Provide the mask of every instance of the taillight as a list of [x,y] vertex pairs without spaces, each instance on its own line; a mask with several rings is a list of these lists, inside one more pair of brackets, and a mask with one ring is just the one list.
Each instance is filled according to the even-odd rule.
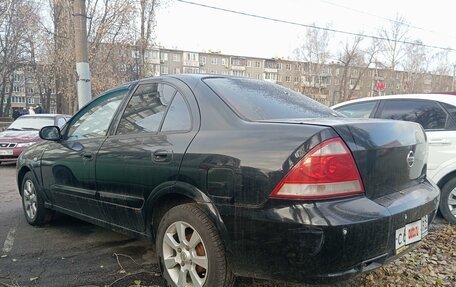
[[300,160],[282,180],[269,196],[276,198],[301,199],[321,199],[352,195],[363,193],[363,185],[357,167],[351,154],[344,142],[339,138],[333,138],[318,145],[314,148]]

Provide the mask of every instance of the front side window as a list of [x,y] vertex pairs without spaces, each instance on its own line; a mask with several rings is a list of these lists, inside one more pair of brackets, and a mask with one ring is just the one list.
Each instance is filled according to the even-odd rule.
[[77,139],[93,138],[105,136],[107,132],[112,119],[117,109],[125,95],[128,93],[128,88],[123,88],[118,90],[110,92],[99,97],[92,102],[74,117],[68,129],[67,138],[68,140]]
[[370,102],[365,102],[353,104],[348,105],[337,108],[334,109],[350,118],[369,118],[377,102],[378,101],[368,101]]
[[117,130],[117,134],[131,134],[145,132],[158,132],[161,122],[169,104],[176,91],[173,87],[163,84],[153,83],[151,84],[144,84],[139,86],[130,100],[119,123]]
[[447,115],[443,109],[434,101],[416,100],[390,100],[385,102],[379,117],[383,119],[391,119],[417,122],[422,125],[424,129],[429,130],[440,129],[444,129],[447,121]]

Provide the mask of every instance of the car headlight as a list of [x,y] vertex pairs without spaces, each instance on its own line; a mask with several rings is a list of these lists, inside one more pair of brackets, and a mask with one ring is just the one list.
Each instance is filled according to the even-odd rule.
[[18,143],[16,147],[20,148],[23,147],[27,147],[32,145],[36,143],[37,142],[27,142],[25,143]]

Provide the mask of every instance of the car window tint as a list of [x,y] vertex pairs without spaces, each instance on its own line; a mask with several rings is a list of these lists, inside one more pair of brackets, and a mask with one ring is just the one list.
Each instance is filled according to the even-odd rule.
[[187,105],[183,97],[180,93],[177,93],[174,98],[170,106],[162,126],[162,131],[183,131],[190,130],[191,126],[191,118],[189,110]]
[[105,136],[109,127],[111,121],[116,111],[124,96],[128,93],[128,89],[120,89],[101,96],[92,102],[73,118],[71,124],[68,129],[67,139],[93,138],[96,137]]
[[130,100],[118,125],[117,134],[129,134],[143,132],[157,132],[168,105],[176,90],[172,87],[168,85],[154,83],[152,84],[144,84],[139,86]]
[[284,87],[263,81],[243,78],[208,78],[203,81],[236,112],[240,116],[252,121],[261,120],[304,118],[317,118],[340,117],[341,115],[327,107],[313,100],[308,97]]
[[375,105],[376,105],[377,101],[367,101],[369,102],[364,102],[352,104],[336,108],[334,109],[341,113],[349,117],[354,118],[369,118]]
[[420,123],[424,129],[444,129],[447,121],[447,115],[437,103],[433,101],[424,101],[402,100],[392,100],[390,101],[385,101],[383,108],[380,115],[380,118],[387,119],[391,119],[409,121]]
[[442,103],[441,101],[441,103],[448,112],[452,117],[452,118],[456,120],[456,106],[450,105],[452,104]]

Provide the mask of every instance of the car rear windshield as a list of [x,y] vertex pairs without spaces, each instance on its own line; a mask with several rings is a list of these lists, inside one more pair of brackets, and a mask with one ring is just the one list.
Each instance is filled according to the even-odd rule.
[[10,130],[39,130],[43,127],[46,126],[50,126],[54,125],[54,118],[50,117],[20,117],[14,121],[7,129]]
[[248,120],[255,121],[281,119],[310,118],[317,118],[340,117],[340,114],[321,104],[301,94],[278,85],[258,80],[239,78],[207,78],[202,80],[217,94],[241,117]]

